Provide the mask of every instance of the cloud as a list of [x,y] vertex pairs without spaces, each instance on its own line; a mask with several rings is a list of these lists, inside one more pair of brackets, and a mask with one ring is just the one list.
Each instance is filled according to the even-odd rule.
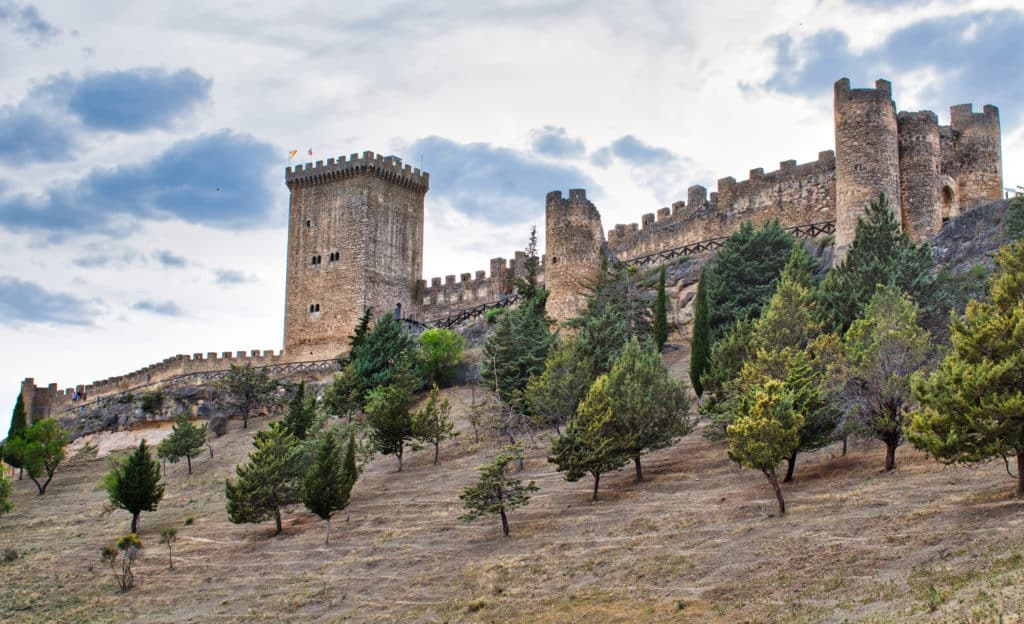
[[62,105],[88,128],[124,132],[136,132],[157,128],[165,129],[208,99],[212,81],[189,69],[180,69],[174,72],[159,68],[135,68],[131,69],[89,74],[78,79],[66,74],[53,78],[38,89]]
[[35,110],[25,102],[17,106],[0,108],[0,161],[12,163],[39,162],[51,162],[71,159],[75,139],[72,132],[58,121],[51,119]]
[[8,276],[0,276],[0,324],[17,327],[27,323],[37,323],[63,325],[91,326],[100,310],[96,301],[83,299],[70,294],[47,290],[35,283]]
[[176,218],[193,223],[223,228],[250,228],[269,223],[274,217],[275,195],[270,187],[269,176],[279,163],[278,155],[272,146],[251,136],[225,130],[178,142],[150,162],[94,171],[81,180],[64,184],[48,191],[40,198],[20,194],[0,201],[0,226],[9,230],[45,233],[51,240],[60,240],[72,233],[91,233],[122,234],[138,229],[138,219],[161,220]]
[[72,260],[72,264],[77,267],[86,269],[119,267],[124,266],[138,262],[145,262],[145,258],[137,252],[132,250],[127,250],[120,254],[115,254],[101,253],[83,256],[78,257]]
[[168,250],[158,250],[153,252],[152,256],[163,266],[169,268],[180,268],[185,266],[187,262],[185,258],[174,254]]
[[229,286],[259,282],[258,276],[251,274],[247,274],[237,270],[219,269],[214,270],[215,281],[218,285]]
[[164,316],[179,317],[184,315],[183,311],[177,304],[172,301],[163,301],[141,300],[132,305],[132,309],[151,313]]
[[542,129],[532,131],[532,149],[539,154],[556,157],[581,157],[585,151],[585,144],[581,139],[569,137],[565,128],[546,125]]
[[1015,125],[1024,119],[1024,111],[1011,105],[1024,99],[1024,83],[1007,74],[1008,68],[1024,66],[1024,47],[1019,44],[1024,28],[1024,11],[1005,10],[1001,11],[982,11],[920,20],[896,31],[878,46],[856,53],[851,50],[849,36],[837,30],[821,31],[799,42],[788,35],[775,36],[766,42],[775,50],[776,71],[763,86],[770,90],[794,95],[823,96],[822,85],[831,83],[842,76],[850,76],[853,86],[873,84],[875,78],[886,77],[898,83],[900,77],[924,70],[932,70],[942,78],[930,82],[921,92],[922,99],[944,105],[966,102],[1004,104],[1004,125]]
[[649,144],[632,135],[625,135],[592,153],[590,157],[591,163],[598,167],[607,168],[617,161],[627,164],[641,184],[652,189],[657,196],[666,198],[677,197],[687,184],[695,170],[695,165],[691,159],[677,154],[666,148]]
[[447,200],[461,213],[495,222],[524,221],[534,219],[543,212],[546,193],[553,190],[575,188],[599,189],[598,184],[573,166],[540,162],[513,150],[484,143],[459,143],[440,137],[432,136],[416,140],[405,152],[411,155],[422,156],[425,169],[430,172],[431,191],[427,196],[428,201]]
[[37,45],[58,35],[60,30],[41,17],[37,9],[32,5],[20,6],[9,0],[0,0],[0,23],[5,23],[11,25],[15,31],[24,36],[31,43]]

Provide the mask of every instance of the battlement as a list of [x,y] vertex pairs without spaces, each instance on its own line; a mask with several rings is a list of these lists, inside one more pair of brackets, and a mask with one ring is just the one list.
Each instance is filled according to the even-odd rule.
[[999,111],[998,107],[988,104],[984,105],[982,112],[973,112],[973,104],[967,103],[965,104],[955,105],[950,107],[950,116],[952,129],[961,129],[968,126],[986,126],[998,129],[999,125]]
[[361,155],[354,153],[347,157],[343,155],[336,158],[328,158],[326,162],[319,160],[314,163],[299,164],[285,169],[285,181],[289,188],[299,185],[323,184],[346,177],[364,174],[374,175],[403,186],[426,192],[429,188],[429,173],[402,163],[402,159],[395,156],[384,156],[368,150]]
[[892,86],[890,81],[883,79],[875,80],[875,88],[865,88],[851,89],[849,78],[844,77],[838,80],[834,85],[834,93],[837,104],[840,100],[892,100]]
[[[441,277],[419,280],[417,287],[417,301],[420,307],[416,320],[427,321],[447,316],[460,308],[495,301],[514,292],[514,280],[526,276],[526,252],[518,249],[512,259],[494,258],[490,260],[490,274],[483,270],[478,270],[473,273],[466,272],[458,275],[451,274]],[[543,258],[538,273],[538,280],[543,283],[544,275]]]

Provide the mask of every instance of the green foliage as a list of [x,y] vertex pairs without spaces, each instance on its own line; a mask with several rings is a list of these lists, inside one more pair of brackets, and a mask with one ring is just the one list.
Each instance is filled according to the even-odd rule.
[[796,240],[793,244],[792,250],[786,265],[780,275],[780,282],[788,280],[797,284],[808,290],[813,289],[820,281],[817,276],[821,265],[807,250],[802,241]]
[[67,433],[57,421],[51,418],[46,418],[35,423],[26,429],[20,437],[8,443],[14,442],[18,448],[24,467],[30,478],[37,486],[39,495],[43,495],[57,468],[65,457],[65,446],[67,442]]
[[554,339],[549,329],[550,321],[545,317],[542,300],[537,302],[524,301],[519,307],[508,311],[499,318],[495,328],[484,344],[481,366],[481,378],[507,404],[517,406],[522,404],[523,394],[530,377],[541,374],[549,350]]
[[[109,564],[121,591],[126,592],[133,588],[135,579],[134,572],[134,563],[141,557],[143,545],[136,534],[132,532],[122,537],[115,543],[101,549],[101,555]],[[120,560],[120,573],[116,568]]]
[[690,370],[689,374],[692,385],[698,397],[703,395],[704,389],[701,377],[708,368],[711,356],[712,342],[710,327],[710,311],[708,306],[706,273],[702,270],[695,297],[691,342]]
[[169,569],[173,569],[172,548],[173,543],[177,540],[177,528],[173,527],[165,527],[160,532],[159,543],[167,546],[168,550],[168,557]]
[[523,458],[522,446],[512,445],[503,448],[492,462],[479,468],[479,478],[476,484],[465,488],[460,498],[464,503],[467,513],[459,518],[462,522],[470,522],[487,515],[499,514],[502,522],[503,535],[508,537],[509,531],[506,513],[510,511],[528,504],[530,494],[538,489],[532,481],[524,485],[522,480],[511,477],[508,473],[508,465],[514,461],[521,462]]
[[864,312],[864,318],[854,321],[844,337],[844,350],[850,374],[841,396],[846,408],[848,429],[854,433],[878,438],[887,445],[886,470],[895,469],[895,449],[904,442],[904,425],[912,403],[911,376],[927,364],[932,354],[931,340],[927,332],[917,324],[917,306],[905,295],[890,287],[879,285]]
[[193,425],[187,415],[183,414],[176,418],[171,434],[159,443],[157,449],[158,457],[175,463],[182,457],[186,457],[188,468],[188,474],[192,474],[191,459],[198,454],[206,442],[207,425],[197,426]]
[[659,273],[659,278],[654,310],[654,316],[652,333],[652,337],[655,345],[660,353],[668,339],[669,331],[667,316],[668,299],[665,288],[666,276],[666,268],[662,266]]
[[508,311],[508,308],[503,307],[501,308],[496,308],[488,309],[485,316],[487,324],[493,324],[504,314]]
[[288,411],[281,422],[297,440],[304,440],[309,430],[313,425],[316,413],[315,406],[315,395],[307,399],[305,391],[305,382],[301,382],[295,394],[290,401]]
[[416,377],[415,381],[406,380],[402,383],[412,383],[414,389],[422,386],[422,380],[418,378],[418,372],[413,375],[416,359],[416,342],[393,315],[389,313],[381,317],[359,345],[353,348],[351,355],[353,382],[364,409],[368,398],[368,393],[377,388],[393,384],[398,376],[408,377],[412,375]]
[[155,414],[162,407],[163,401],[163,395],[161,391],[155,390],[156,391],[146,392],[141,396],[140,407],[143,412],[149,414]]
[[588,357],[583,351],[580,341],[574,338],[556,344],[550,351],[546,360],[544,370],[539,376],[531,377],[525,391],[525,399],[528,410],[534,417],[535,424],[544,427],[554,427],[558,432],[575,415],[577,409],[593,380],[591,376],[593,367]]
[[349,362],[341,372],[335,374],[331,384],[325,389],[323,397],[323,407],[327,414],[334,415],[341,417],[347,416],[351,417],[352,413],[361,408],[361,385],[353,364]]
[[349,502],[351,490],[358,475],[355,466],[355,442],[354,435],[350,435],[346,456],[343,458],[336,442],[336,437],[333,431],[327,430],[321,436],[315,461],[304,476],[302,484],[302,500],[306,508],[326,522],[325,537],[325,544],[329,544],[329,529],[331,517],[335,512],[346,508]]
[[728,456],[742,466],[762,471],[775,491],[781,515],[785,513],[785,503],[775,473],[775,466],[794,452],[799,444],[800,430],[805,422],[803,416],[794,410],[792,397],[787,391],[783,383],[775,380],[769,380],[761,387],[755,390],[751,399],[746,399],[743,414],[726,428],[729,447]]
[[538,275],[540,267],[540,260],[537,245],[536,227],[532,227],[530,237],[525,252],[525,276],[516,280],[515,285],[517,291],[527,303],[540,301],[542,306],[547,294],[542,287],[538,286]]
[[951,328],[953,349],[930,376],[918,375],[913,379],[913,393],[921,406],[911,415],[907,435],[912,443],[944,463],[976,463],[995,457],[1016,456],[1018,461],[1017,497],[1024,496],[1024,475],[1019,474],[1024,462],[1024,285],[1024,242],[1018,241],[1002,247],[996,258],[997,268],[989,283],[991,302],[970,301],[962,319],[952,317]]
[[695,425],[688,417],[688,404],[685,387],[682,383],[671,378],[659,354],[650,343],[642,348],[634,337],[627,345],[607,376],[607,391],[618,431],[621,437],[619,441],[621,448],[635,463],[637,482],[642,480],[641,455],[646,452],[667,447],[680,437],[689,433]]
[[275,536],[281,532],[281,509],[301,501],[299,478],[298,445],[293,435],[280,423],[272,422],[267,430],[257,433],[253,442],[255,450],[250,452],[247,463],[236,466],[237,480],[233,483],[229,480],[225,481],[228,518],[234,523],[258,523],[273,517],[276,524]]
[[118,508],[124,509],[132,514],[131,534],[137,533],[139,516],[144,511],[155,511],[164,493],[164,485],[160,483],[160,475],[159,462],[153,458],[143,439],[134,452],[117,463],[104,480],[104,485],[111,503]]
[[227,407],[243,417],[243,428],[247,428],[248,419],[254,416],[261,410],[269,408],[277,404],[277,382],[269,376],[265,370],[253,368],[249,363],[244,366],[232,365],[227,375],[222,382],[227,391]]
[[13,494],[13,488],[6,475],[0,472],[0,515],[10,512],[13,508],[13,503],[11,499]]
[[914,244],[904,232],[882,193],[878,199],[871,202],[864,216],[858,218],[854,239],[847,251],[846,259],[826,275],[818,292],[818,297],[823,304],[821,315],[827,326],[844,334],[854,320],[863,316],[864,308],[875,293],[876,285],[882,285],[898,289],[907,294],[928,314],[932,309],[931,293],[933,289],[932,260],[928,243]]
[[755,320],[745,319],[734,324],[712,348],[707,368],[701,378],[704,391],[699,409],[700,413],[711,420],[710,425],[704,428],[703,435],[709,439],[724,439],[726,426],[731,422],[733,414],[730,400],[735,394],[732,389],[733,380],[737,378],[746,362],[754,357],[756,350],[753,345],[756,325]]
[[412,398],[412,393],[408,384],[397,383],[375,388],[368,393],[365,410],[370,415],[371,439],[377,451],[386,455],[395,455],[398,462],[398,472],[402,470],[404,447],[413,435],[412,419],[409,411]]
[[631,459],[630,451],[625,448],[623,433],[615,416],[609,385],[609,378],[607,374],[599,377],[590,388],[576,415],[569,423],[564,434],[555,441],[548,461],[557,465],[558,469],[568,481],[576,481],[588,474],[594,477],[592,500],[597,500],[600,476],[608,472],[619,469]]
[[447,398],[439,401],[439,390],[435,384],[430,391],[426,404],[412,415],[412,437],[421,443],[434,445],[434,465],[438,464],[439,444],[444,441],[455,437],[459,434],[454,429],[454,423],[449,416],[451,407]]
[[7,439],[14,437],[24,431],[27,427],[27,421],[25,408],[23,398],[19,391],[12,413]]
[[1011,240],[1019,240],[1024,239],[1024,194],[1018,194],[1017,196],[1009,200],[1005,223],[1005,227],[1007,235]]
[[[636,268],[616,263],[610,264],[606,257],[601,257],[601,268],[596,278],[584,284],[587,293],[585,306],[578,317],[569,321],[570,326],[592,335],[601,332],[600,328],[614,329],[615,335],[607,337],[609,344],[616,344],[616,350],[606,358],[601,356],[589,346],[584,347],[597,369],[594,376],[610,370],[611,362],[631,336],[643,342],[650,337],[652,330],[652,302],[644,278],[636,275]],[[623,324],[620,329],[609,324]],[[595,344],[592,338],[584,341]]]
[[368,307],[364,312],[360,318],[360,320],[354,331],[354,334],[349,336],[349,344],[350,348],[348,358],[342,361],[342,364],[346,364],[351,361],[352,356],[363,343],[369,330],[372,318],[373,307]]
[[631,334],[627,317],[627,311],[612,298],[601,300],[592,296],[587,309],[579,320],[580,327],[576,338],[579,351],[590,365],[589,378],[594,381],[599,376],[610,371],[616,359],[629,341]]
[[423,332],[418,339],[420,349],[419,354],[419,364],[428,382],[433,385],[439,384],[443,386],[450,383],[456,368],[462,359],[463,337],[456,332],[449,330],[432,328]]

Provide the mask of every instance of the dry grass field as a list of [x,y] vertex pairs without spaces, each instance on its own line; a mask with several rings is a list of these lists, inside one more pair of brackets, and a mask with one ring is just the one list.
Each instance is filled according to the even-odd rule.
[[[943,467],[906,446],[897,453],[898,471],[882,473],[883,448],[870,444],[857,445],[843,458],[837,446],[800,458],[794,483],[785,488],[790,514],[775,518],[773,495],[763,476],[729,462],[723,444],[708,442],[696,433],[646,458],[645,483],[633,484],[631,466],[602,479],[601,501],[590,503],[590,482],[566,483],[545,459],[548,443],[540,437],[530,451],[523,475],[541,487],[528,506],[510,514],[511,537],[502,539],[498,520],[461,524],[460,490],[475,479],[475,467],[493,455],[497,441],[475,442],[464,420],[470,390],[458,387],[447,392],[464,433],[442,447],[441,466],[431,466],[432,448],[410,454],[400,474],[392,457],[375,459],[355,487],[350,508],[333,522],[331,545],[323,546],[323,523],[300,507],[287,514],[283,534],[274,537],[272,520],[260,525],[231,525],[224,509],[223,482],[246,456],[253,433],[267,424],[267,419],[253,421],[245,433],[235,421],[229,434],[213,442],[215,456],[196,459],[191,477],[182,463],[169,467],[166,495],[157,512],[142,514],[140,535],[146,550],[138,569],[139,587],[121,595],[99,549],[129,529],[129,513],[110,509],[98,484],[110,461],[88,449],[72,451],[43,498],[35,496],[31,481],[16,482],[15,511],[0,518],[0,550],[15,548],[21,557],[0,564],[0,622],[532,622],[1024,622],[1024,502],[1012,498],[1013,484],[1000,461],[973,468]],[[179,527],[173,571],[167,568],[167,549],[157,543],[159,530],[167,526]],[[92,446],[116,447],[116,439],[91,440]]]

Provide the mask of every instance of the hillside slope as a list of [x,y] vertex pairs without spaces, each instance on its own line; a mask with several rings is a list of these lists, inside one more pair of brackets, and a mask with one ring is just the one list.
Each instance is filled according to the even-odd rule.
[[[697,432],[647,459],[647,481],[635,486],[630,468],[602,479],[601,502],[589,503],[589,482],[566,483],[544,459],[548,444],[539,438],[529,452],[524,475],[541,487],[528,506],[511,514],[511,537],[502,539],[497,521],[462,524],[458,492],[474,480],[475,467],[493,455],[497,441],[473,442],[471,430],[442,448],[441,465],[432,467],[430,449],[411,454],[402,473],[396,473],[393,458],[376,459],[357,483],[348,516],[334,521],[331,546],[323,547],[322,523],[301,509],[287,515],[283,534],[273,538],[273,523],[239,526],[227,522],[222,482],[246,455],[253,434],[269,422],[261,418],[245,432],[234,421],[229,435],[214,442],[215,457],[199,457],[189,478],[182,463],[169,468],[166,497],[157,512],[142,514],[141,537],[146,547],[138,572],[139,588],[122,596],[99,554],[102,546],[128,530],[129,514],[109,509],[98,483],[109,461],[83,452],[63,466],[44,498],[36,497],[29,481],[16,482],[15,512],[0,518],[0,550],[13,547],[22,557],[0,565],[0,621],[19,622],[582,622],[864,622],[915,621],[1010,622],[1024,615],[1024,503],[1012,499],[1012,484],[1000,462],[972,469],[942,467],[910,449],[900,448],[896,473],[882,474],[882,449],[873,445],[857,446],[844,458],[836,446],[799,459],[795,483],[785,489],[792,514],[777,519],[771,492],[761,474],[740,469],[726,458],[723,444],[706,442]],[[160,528],[179,527],[174,570],[167,569],[167,550],[156,542]],[[459,388],[446,391],[462,427],[470,390]]]

